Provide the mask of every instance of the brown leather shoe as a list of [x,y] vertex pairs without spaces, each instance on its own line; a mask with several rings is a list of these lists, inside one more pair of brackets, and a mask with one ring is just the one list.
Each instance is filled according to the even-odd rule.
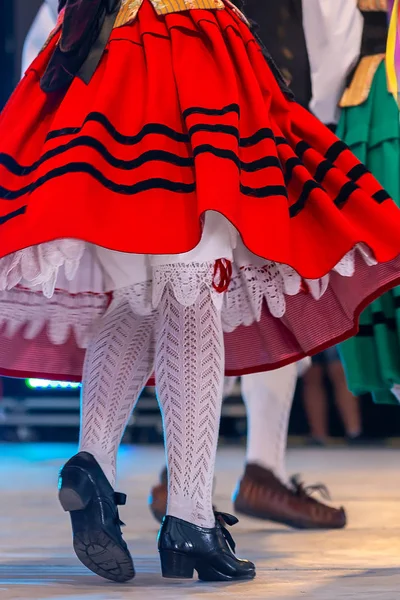
[[303,529],[338,529],[346,526],[346,514],[343,508],[337,509],[329,506],[311,497],[310,494],[315,491],[320,491],[324,497],[330,498],[325,486],[319,485],[304,487],[295,476],[291,479],[291,486],[284,486],[273,472],[256,464],[248,464],[234,497],[234,507],[236,512],[255,518],[263,519],[287,525],[294,528]]
[[157,521],[161,523],[166,513],[167,508],[168,490],[167,484],[168,480],[167,471],[166,466],[160,474],[160,483],[153,487],[151,490],[149,498],[149,506],[150,510]]

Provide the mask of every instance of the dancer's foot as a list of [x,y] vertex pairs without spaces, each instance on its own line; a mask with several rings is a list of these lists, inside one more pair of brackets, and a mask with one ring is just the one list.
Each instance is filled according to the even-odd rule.
[[298,529],[338,529],[346,526],[346,515],[343,508],[337,509],[322,503],[309,495],[314,491],[319,491],[328,496],[327,489],[323,485],[304,487],[296,478],[292,478],[290,486],[286,486],[269,470],[255,464],[248,464],[243,477],[240,482],[234,498],[234,507],[236,512],[252,517],[284,524]]
[[149,500],[149,507],[155,519],[161,524],[166,513],[168,497],[168,479],[167,468],[165,467],[162,471],[160,475],[160,482],[155,486],[151,489]]
[[194,571],[197,571],[199,578],[204,581],[232,581],[253,579],[255,575],[255,565],[249,561],[238,559],[234,554],[235,544],[230,534],[226,529],[226,525],[234,525],[238,520],[231,515],[216,512],[216,526],[212,528],[200,527],[178,518],[169,516],[165,517],[159,535],[159,550],[163,577],[189,579],[193,578]]
[[64,510],[70,512],[73,532],[73,543],[75,552],[80,561],[93,572],[107,579],[118,582],[125,582],[136,576],[131,556],[127,546],[122,537],[121,526],[117,506],[126,503],[126,496],[115,492],[103,472],[100,466],[93,456],[86,452],[80,452],[69,460],[61,471],[59,483],[59,499]]

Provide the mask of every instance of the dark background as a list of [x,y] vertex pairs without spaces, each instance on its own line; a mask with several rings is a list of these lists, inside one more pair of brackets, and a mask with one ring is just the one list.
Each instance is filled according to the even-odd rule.
[[16,84],[20,76],[21,70],[21,59],[22,49],[25,37],[34,18],[41,4],[41,0],[0,0],[0,79],[1,83],[0,88],[0,107],[4,105],[12,90]]

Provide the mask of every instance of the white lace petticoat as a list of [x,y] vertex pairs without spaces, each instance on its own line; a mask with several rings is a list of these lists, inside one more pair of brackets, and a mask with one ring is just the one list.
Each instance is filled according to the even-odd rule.
[[[51,343],[63,344],[72,331],[79,347],[87,347],[91,323],[105,312],[111,298],[104,286],[104,278],[92,247],[79,240],[62,239],[21,250],[0,260],[0,325],[6,323],[8,335],[12,335],[24,325],[24,337],[32,340],[47,323],[47,330]],[[265,300],[271,314],[277,318],[283,317],[286,309],[286,297],[298,294],[306,287],[314,299],[318,300],[328,289],[330,273],[319,279],[303,279],[292,267],[270,261],[260,265],[260,257],[254,257],[254,264],[240,264],[236,259],[233,251],[233,274],[225,295],[215,291],[215,277],[214,262],[208,261],[188,264],[178,263],[152,266],[150,279],[112,291],[113,302],[128,301],[136,314],[148,314],[157,307],[166,285],[171,286],[178,302],[188,306],[194,303],[203,284],[209,288],[215,302],[222,306],[223,329],[228,333],[241,325],[250,325],[261,318],[262,307]],[[342,258],[332,271],[349,278],[354,274],[356,254],[360,254],[366,264],[372,267],[376,262],[366,246],[359,244]],[[12,302],[15,294],[24,294],[24,301],[19,303]]]

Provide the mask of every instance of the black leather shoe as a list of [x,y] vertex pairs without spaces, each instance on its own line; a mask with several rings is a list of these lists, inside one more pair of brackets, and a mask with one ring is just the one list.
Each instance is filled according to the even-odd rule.
[[80,452],[69,460],[61,471],[59,481],[59,500],[64,510],[70,512],[73,534],[73,544],[76,555],[83,564],[94,573],[109,580],[120,582],[126,582],[135,576],[133,561],[126,544],[122,537],[121,527],[122,523],[119,518],[118,505],[126,504],[126,496],[114,491],[97,461],[90,453]]
[[204,581],[232,581],[253,579],[255,575],[255,565],[247,560],[238,559],[235,555],[235,544],[225,525],[234,525],[239,521],[231,515],[216,512],[216,526],[212,528],[200,527],[178,518],[169,516],[165,517],[159,534],[158,543],[163,577],[189,579],[193,578],[195,569],[200,579]]

